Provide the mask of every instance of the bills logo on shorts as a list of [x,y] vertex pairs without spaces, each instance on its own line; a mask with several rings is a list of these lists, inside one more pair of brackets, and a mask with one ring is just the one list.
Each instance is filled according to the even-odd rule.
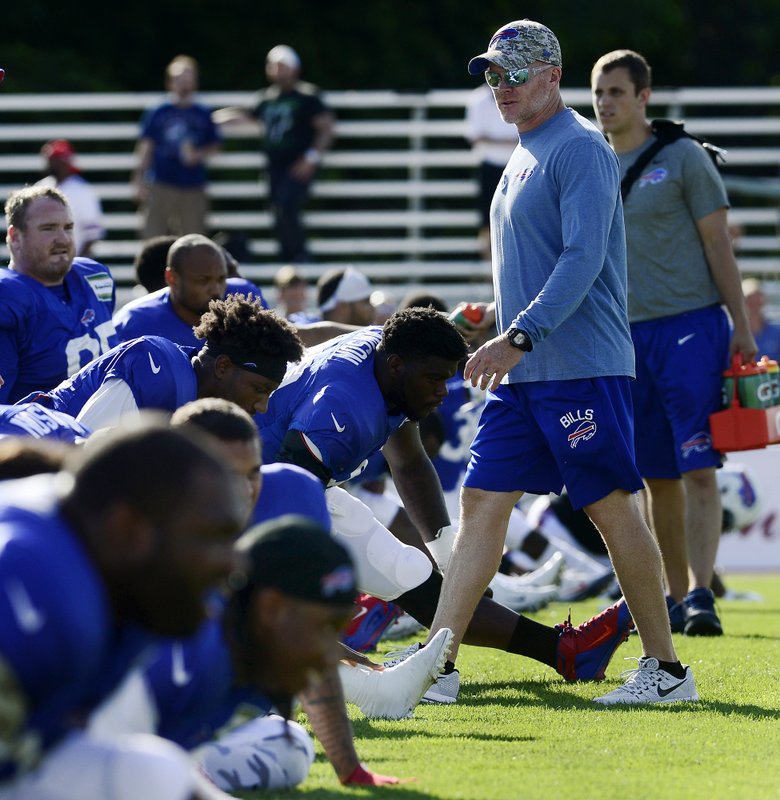
[[568,440],[571,448],[574,449],[580,441],[586,441],[592,439],[598,429],[596,423],[591,420],[583,422],[573,431],[568,434]]
[[683,458],[687,458],[693,453],[702,453],[706,452],[712,448],[712,442],[711,437],[707,432],[701,431],[682,443],[681,447],[681,451]]

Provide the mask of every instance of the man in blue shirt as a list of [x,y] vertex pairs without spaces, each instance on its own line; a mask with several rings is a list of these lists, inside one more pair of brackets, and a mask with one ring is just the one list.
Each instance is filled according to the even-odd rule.
[[564,104],[560,93],[562,62],[559,42],[549,28],[528,19],[510,22],[494,34],[486,52],[470,60],[469,72],[484,75],[504,120],[515,124],[521,137],[495,192],[491,213],[495,305],[488,306],[480,328],[496,322],[500,334],[482,345],[469,359],[463,375],[475,385],[490,389],[462,491],[459,535],[447,572],[432,631],[446,626],[462,637],[475,605],[499,565],[510,512],[524,492],[559,494],[565,484],[573,505],[586,510],[607,543],[615,570],[642,640],[644,655],[625,685],[596,701],[606,704],[698,700],[691,669],[680,664],[673,646],[667,615],[659,549],[632,494],[644,488],[634,461],[630,379],[634,374],[633,354],[626,309],[626,253],[617,159],[598,129]]
[[13,482],[0,507],[0,527],[4,542],[0,555],[0,673],[4,723],[0,759],[0,780],[19,781],[2,787],[4,797],[50,796],[44,790],[70,764],[74,797],[99,796],[85,787],[103,784],[105,794],[112,797],[118,776],[104,751],[104,759],[90,761],[91,744],[65,736],[83,725],[89,713],[115,688],[139,656],[154,640],[153,635],[185,636],[194,632],[206,617],[206,595],[224,579],[237,563],[232,543],[243,522],[239,488],[232,474],[223,467],[211,441],[195,432],[173,431],[157,422],[140,422],[72,454],[58,480],[41,475]]
[[57,189],[48,187],[29,187],[10,194],[5,206],[8,244],[11,256],[9,268],[0,270],[0,370],[4,382],[0,386],[0,402],[14,402],[34,390],[47,391],[118,343],[111,317],[115,306],[114,282],[107,268],[89,259],[74,258],[73,219],[66,199]]
[[211,110],[195,101],[198,82],[198,65],[194,58],[180,54],[166,67],[166,87],[171,95],[168,101],[144,114],[141,124],[141,133],[136,152],[138,164],[132,181],[138,202],[146,204],[146,217],[142,234],[143,239],[166,234],[205,233],[208,207],[206,163],[209,157],[218,151],[221,143],[219,131],[211,120]]

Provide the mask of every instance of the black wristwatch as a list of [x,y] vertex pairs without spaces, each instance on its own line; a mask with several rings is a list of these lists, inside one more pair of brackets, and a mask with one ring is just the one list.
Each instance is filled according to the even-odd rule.
[[527,333],[519,328],[511,327],[506,331],[506,336],[509,342],[512,346],[525,352],[529,352],[533,349],[533,345]]

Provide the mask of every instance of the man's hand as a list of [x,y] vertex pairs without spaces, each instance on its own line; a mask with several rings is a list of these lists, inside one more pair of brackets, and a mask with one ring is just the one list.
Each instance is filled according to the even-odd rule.
[[505,335],[500,335],[483,344],[468,360],[464,372],[464,379],[470,382],[473,387],[478,387],[482,390],[488,389],[495,391],[506,374],[519,363],[523,356],[524,352],[512,346]]

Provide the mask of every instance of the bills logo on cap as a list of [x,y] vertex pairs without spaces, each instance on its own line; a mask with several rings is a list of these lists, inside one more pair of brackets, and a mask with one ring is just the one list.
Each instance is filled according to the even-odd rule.
[[354,572],[350,566],[342,566],[323,576],[320,580],[322,596],[328,598],[336,594],[347,593],[354,590],[355,584]]
[[494,44],[499,41],[506,40],[518,37],[521,34],[517,28],[505,28],[496,33],[491,40],[488,47],[489,50],[494,49]]
[[591,421],[585,421],[578,426],[575,430],[568,434],[568,440],[572,449],[574,449],[580,441],[586,441],[593,438],[597,430],[597,426],[595,422]]

